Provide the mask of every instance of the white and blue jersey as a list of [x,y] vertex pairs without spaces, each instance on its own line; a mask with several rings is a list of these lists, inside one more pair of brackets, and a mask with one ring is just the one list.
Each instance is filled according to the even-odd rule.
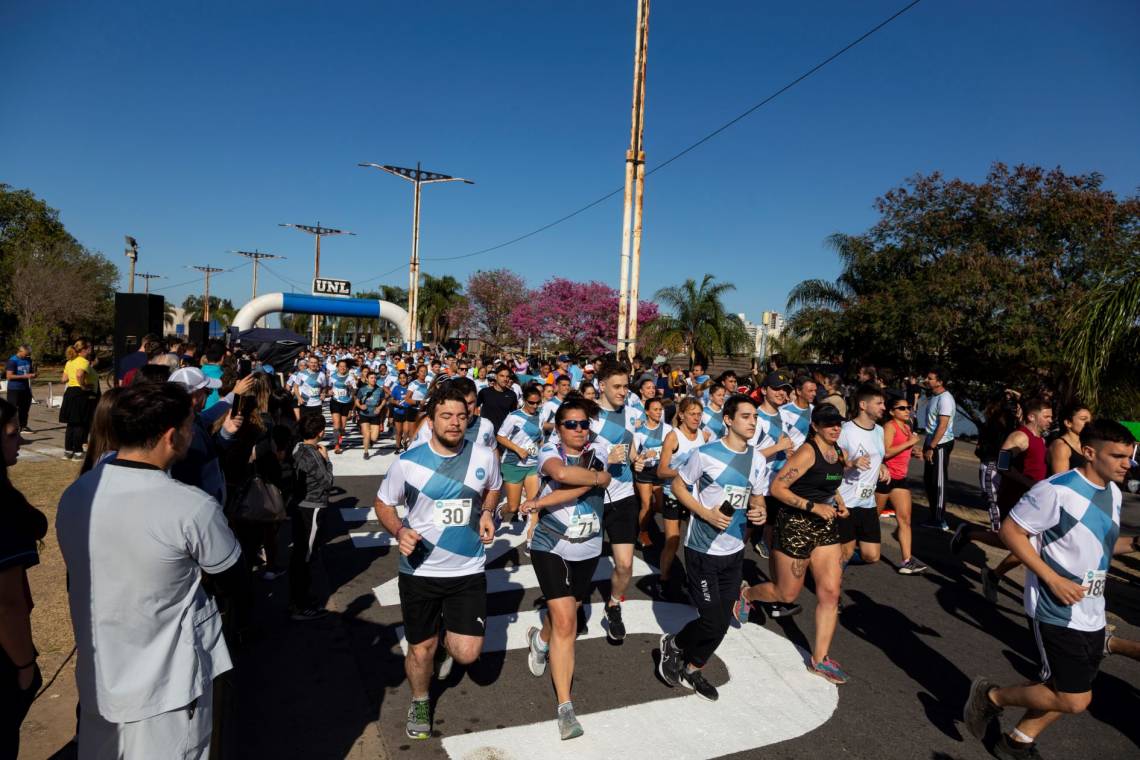
[[634,424],[628,409],[624,408],[616,411],[600,410],[597,418],[591,420],[590,427],[594,440],[604,440],[609,446],[606,450],[608,455],[609,447],[623,444],[626,448],[627,456],[624,461],[606,466],[612,480],[606,491],[609,500],[613,502],[634,496],[633,472],[629,462],[629,454],[633,453],[634,439]]
[[495,453],[490,449],[465,442],[457,454],[445,456],[437,453],[430,444],[407,450],[391,464],[377,494],[379,501],[391,507],[407,506],[407,514],[402,523],[422,536],[411,557],[399,556],[399,572],[423,577],[460,577],[484,572],[485,555],[478,528],[484,493],[501,489],[502,480]]
[[673,428],[665,422],[659,423],[656,428],[650,428],[644,419],[636,429],[634,436],[636,453],[646,457],[644,474],[648,474],[655,470],[660,460],[664,443],[664,439]]
[[499,429],[497,435],[506,439],[525,450],[533,450],[534,454],[521,460],[516,452],[508,448],[504,448],[502,459],[503,464],[510,464],[525,468],[531,468],[537,465],[537,453],[542,444],[542,433],[538,415],[529,415],[521,410],[515,410],[507,415]]
[[329,379],[329,386],[331,390],[332,399],[339,403],[350,403],[353,393],[354,382],[351,373],[342,375],[334,372]]
[[306,369],[298,374],[296,387],[298,388],[302,403],[305,407],[318,407],[322,405],[321,391],[329,386],[327,376],[322,372],[313,372]]
[[421,382],[417,379],[413,379],[409,383],[408,387],[411,401],[422,404],[428,398],[430,385],[428,381]]
[[701,426],[712,434],[714,440],[724,437],[726,427],[723,418],[723,407],[719,410],[715,410],[709,405],[702,410]]
[[[952,395],[947,390],[929,398],[926,410],[926,423],[925,427],[926,435],[925,445],[931,447],[943,444],[954,440],[954,420],[956,413],[956,403]],[[936,429],[941,416],[948,416],[948,424],[940,440],[936,442],[931,440]]]
[[723,531],[719,531],[709,523],[695,516],[690,519],[685,539],[685,548],[715,556],[728,556],[743,550],[746,525],[746,513],[751,495],[767,495],[766,461],[757,449],[747,444],[743,452],[734,451],[726,446],[722,439],[699,447],[679,473],[685,483],[696,487],[695,498],[708,509],[718,509],[727,502],[732,505],[734,512],[729,526]]
[[793,402],[788,402],[779,408],[783,431],[792,440],[794,447],[798,449],[806,441],[810,428],[810,421],[813,405],[803,408],[798,406]]
[[852,419],[843,424],[837,443],[844,453],[848,464],[865,455],[869,458],[869,467],[864,471],[852,466],[844,470],[843,479],[838,489],[838,493],[848,508],[875,508],[875,493],[879,478],[880,469],[885,455],[884,434],[881,426],[873,424],[870,430],[861,427]]
[[[766,413],[761,407],[757,407],[757,424],[755,433],[749,443],[759,450],[764,450],[780,442],[785,436],[782,419],[779,410],[771,414]],[[768,477],[770,482],[787,462],[787,451],[780,451],[768,460]]]
[[[701,446],[708,442],[710,434],[702,429],[698,429],[696,437],[691,440],[681,433],[679,428],[674,428],[673,432],[677,441],[677,447],[670,459],[670,469],[679,472],[683,470],[689,460]],[[665,480],[664,487],[664,495],[669,498],[675,498],[672,489],[672,478]]]
[[[599,487],[588,491],[574,502],[541,511],[531,544],[532,551],[543,551],[553,553],[569,561],[591,559],[600,555],[602,548],[602,531],[605,503],[605,491]],[[557,458],[569,465],[578,465],[579,457],[565,457],[562,447],[556,443],[547,443],[541,448],[538,458],[540,475],[545,462]],[[561,487],[561,484],[546,475],[542,475],[540,496],[544,496]],[[609,453],[608,443],[600,439],[586,449],[593,449],[597,458],[604,462]]]
[[1053,476],[1034,485],[1011,510],[1009,517],[1033,536],[1033,543],[1043,560],[1061,576],[1085,587],[1085,596],[1074,605],[1063,605],[1033,573],[1028,571],[1024,595],[1026,614],[1036,621],[1088,632],[1099,631],[1105,627],[1104,589],[1114,546],[1119,535],[1122,498],[1119,488],[1113,482],[1103,487],[1095,486],[1076,469]]
[[[554,396],[549,400],[544,402],[539,413],[540,423],[543,425],[554,422],[556,413],[562,402],[558,396]],[[553,435],[553,429],[549,435]]]
[[628,393],[626,404],[628,408],[628,413],[636,426],[645,417],[645,410],[644,405],[640,398],[635,393]]
[[399,383],[396,374],[389,374],[381,375],[377,372],[377,383],[390,393],[393,387]]

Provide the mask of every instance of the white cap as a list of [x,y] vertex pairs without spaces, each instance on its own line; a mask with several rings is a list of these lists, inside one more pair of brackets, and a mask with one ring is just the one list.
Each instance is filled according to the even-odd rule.
[[193,367],[185,367],[177,370],[170,375],[168,382],[180,383],[185,386],[187,391],[192,393],[205,388],[216,389],[221,387],[222,383],[220,379],[206,376],[200,369]]
[[584,366],[583,371],[595,371],[595,367],[592,363],[588,363]]

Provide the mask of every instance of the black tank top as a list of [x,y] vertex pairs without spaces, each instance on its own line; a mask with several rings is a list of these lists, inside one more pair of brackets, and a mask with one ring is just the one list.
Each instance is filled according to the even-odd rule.
[[1087,458],[1084,457],[1083,454],[1062,438],[1062,442],[1068,447],[1070,448],[1069,468],[1071,469],[1084,467],[1088,462]]
[[822,454],[814,439],[807,442],[815,450],[815,462],[806,472],[789,487],[790,491],[800,497],[816,503],[832,504],[836,491],[842,482],[844,466],[838,447],[834,447],[838,458],[834,463],[829,463]]

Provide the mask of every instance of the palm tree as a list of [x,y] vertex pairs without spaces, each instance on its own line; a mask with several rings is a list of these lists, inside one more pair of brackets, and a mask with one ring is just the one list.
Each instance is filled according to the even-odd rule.
[[176,307],[170,302],[164,300],[164,326],[168,329],[174,329],[177,320]]
[[1140,265],[1133,259],[1123,264],[1116,272],[1106,273],[1102,281],[1085,297],[1075,302],[1069,309],[1066,328],[1061,336],[1065,355],[1069,357],[1076,392],[1082,400],[1102,414],[1115,413],[1119,415],[1134,414],[1137,401],[1132,359],[1140,348]]
[[[219,324],[224,327],[229,325],[237,311],[230,299],[222,299],[216,296],[210,296],[209,305],[209,313],[212,320],[217,320]],[[205,315],[204,300],[201,296],[189,295],[183,302],[182,307],[188,319],[193,320],[203,320]]]
[[838,311],[847,307],[856,295],[856,279],[853,274],[851,265],[855,260],[860,241],[852,236],[836,232],[827,239],[827,243],[837,254],[844,265],[842,273],[834,283],[821,279],[810,279],[801,282],[790,291],[786,308],[789,313],[799,309],[819,309]]
[[434,341],[440,343],[447,339],[450,326],[448,322],[448,313],[454,306],[458,298],[462,297],[462,284],[449,274],[439,278],[424,273],[418,299],[418,321],[428,328]]
[[290,330],[302,336],[307,336],[310,330],[311,320],[311,315],[307,314],[291,313],[283,313],[280,318],[282,328]]
[[654,298],[674,313],[660,316],[654,326],[655,336],[664,344],[682,345],[689,355],[690,367],[695,363],[698,353],[709,362],[718,354],[733,355],[747,350],[751,341],[743,323],[737,315],[726,312],[721,299],[724,294],[735,289],[732,283],[716,283],[712,274],[705,274],[700,284],[690,278],[680,285],[659,289]]

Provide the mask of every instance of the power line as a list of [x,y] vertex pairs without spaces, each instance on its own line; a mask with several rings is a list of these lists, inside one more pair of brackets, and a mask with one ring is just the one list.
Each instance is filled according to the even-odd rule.
[[261,266],[269,273],[292,288],[298,290],[304,291],[306,289],[297,283],[285,277],[278,273],[267,264],[262,263]]
[[[646,172],[646,176],[658,172],[738,123],[818,72],[884,28],[919,4],[923,0],[912,1],[843,47],[741,113],[700,138],[688,146]],[[563,216],[526,233],[497,244],[461,255],[441,257],[423,257],[425,261],[446,261],[463,259],[485,254],[513,245],[569,220],[623,192],[624,187],[619,187]],[[387,273],[362,281],[367,282],[382,278],[403,268],[402,266]]]
[[[163,286],[164,287],[152,289],[154,293],[197,283],[201,281],[201,277],[197,277],[191,280]],[[251,265],[251,262],[247,262],[228,269],[226,269],[220,272],[216,276],[224,275]]]

